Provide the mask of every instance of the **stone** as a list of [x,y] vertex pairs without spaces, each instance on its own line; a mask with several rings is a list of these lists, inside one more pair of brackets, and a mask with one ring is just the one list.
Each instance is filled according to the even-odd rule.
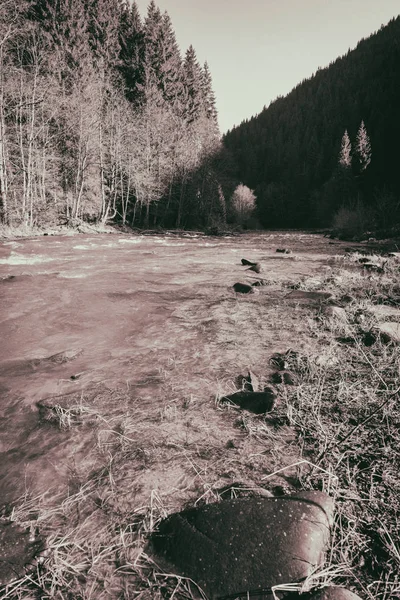
[[311,594],[301,595],[302,600],[361,600],[359,596],[350,591],[345,588],[338,586],[328,586],[316,592],[312,592]]
[[283,377],[283,383],[287,385],[297,385],[298,382],[295,374],[289,371],[285,371],[282,373]]
[[38,555],[42,553],[45,547],[44,540],[32,534],[29,528],[25,529],[15,523],[5,519],[0,519],[0,586],[4,586],[24,576],[30,565]]
[[385,343],[400,343],[400,323],[388,321],[380,324],[377,327],[381,340]]
[[244,265],[253,266],[257,264],[257,263],[250,261],[246,259],[242,258],[241,261],[242,265]]
[[291,254],[291,250],[286,248],[280,248],[276,249],[276,252],[279,253],[287,254]]
[[250,370],[246,376],[240,375],[237,379],[237,384],[241,389],[243,391],[258,392],[260,389],[259,380],[257,376]]
[[256,287],[260,286],[264,286],[269,285],[269,284],[268,280],[262,279],[260,279],[252,283],[252,286],[256,286]]
[[257,263],[253,265],[247,270],[252,271],[258,273],[262,272],[261,271],[261,264],[259,263]]
[[331,319],[344,322],[347,321],[347,317],[346,312],[343,308],[336,306],[325,306],[322,311],[323,316],[327,318],[327,319]]
[[272,383],[278,384],[293,385],[297,385],[298,382],[295,374],[289,371],[284,370],[286,371],[276,372],[272,374],[271,379]]
[[277,401],[277,395],[274,389],[270,387],[265,387],[263,392],[239,391],[227,396],[223,397],[221,401],[230,402],[238,406],[242,409],[257,414],[263,414],[267,412],[271,412],[275,406]]
[[164,568],[191,579],[197,583],[211,600],[228,596],[244,596],[251,591],[252,596],[264,592],[271,593],[271,586],[294,583],[305,579],[323,564],[325,551],[329,542],[334,506],[333,499],[321,492],[311,491],[284,497],[240,498],[207,505],[173,514],[160,523],[158,531],[154,533],[147,549]]
[[363,269],[367,270],[369,272],[373,272],[381,274],[384,273],[384,265],[382,266],[378,265],[374,263],[367,262],[362,265]]
[[235,283],[233,287],[236,293],[248,294],[255,293],[257,290],[251,285],[246,284],[238,282],[239,283]]
[[299,302],[305,302],[311,304],[320,304],[327,301],[333,297],[333,294],[329,292],[318,292],[312,291],[294,290],[285,296],[285,299],[291,300],[295,300]]
[[340,299],[340,302],[346,305],[346,304],[350,304],[356,301],[356,299],[354,296],[345,294],[347,295],[343,295]]

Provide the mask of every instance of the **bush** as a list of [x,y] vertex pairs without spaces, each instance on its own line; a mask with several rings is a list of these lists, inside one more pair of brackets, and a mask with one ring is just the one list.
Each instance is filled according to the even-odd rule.
[[364,205],[361,201],[357,201],[357,203],[349,207],[343,206],[339,208],[333,219],[333,228],[335,232],[346,237],[348,237],[360,235],[374,227],[375,223],[374,213],[372,209]]

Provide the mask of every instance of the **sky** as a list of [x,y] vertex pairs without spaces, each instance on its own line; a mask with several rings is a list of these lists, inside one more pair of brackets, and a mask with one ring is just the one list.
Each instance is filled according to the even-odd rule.
[[[300,82],[348,51],[356,46],[359,40],[367,37],[400,13],[400,0],[155,0],[160,9],[169,13],[183,56],[190,43],[194,47],[200,63],[208,62],[213,80],[213,88],[216,96],[221,134],[259,113],[279,95],[285,96]],[[149,0],[136,0],[142,17],[146,16]]]

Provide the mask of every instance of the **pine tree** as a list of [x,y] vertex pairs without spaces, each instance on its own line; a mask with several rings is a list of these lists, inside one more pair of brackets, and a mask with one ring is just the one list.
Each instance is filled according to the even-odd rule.
[[120,50],[120,59],[119,70],[123,77],[124,81],[126,97],[134,104],[137,105],[141,103],[142,99],[138,86],[143,86],[144,82],[144,31],[136,1],[130,7],[126,5],[122,8],[120,16],[119,36]]
[[361,123],[357,134],[356,141],[356,156],[357,156],[359,172],[361,173],[365,171],[371,162],[371,157],[372,157],[370,140],[363,120]]
[[107,70],[116,66],[118,62],[120,52],[119,31],[120,17],[122,10],[122,5],[120,0],[83,0],[83,5],[87,18],[88,24],[89,42],[98,67]]
[[197,59],[195,51],[191,44],[186,53],[184,63],[185,104],[184,111],[184,115],[188,122],[192,122],[198,119],[204,110],[204,97],[203,93],[204,77],[201,67]]
[[166,11],[162,16],[162,26],[160,32],[160,37],[158,41],[159,49],[160,72],[159,77],[159,84],[164,98],[171,106],[179,111],[183,100],[182,60],[170,17]]
[[148,9],[144,24],[145,59],[146,68],[152,70],[156,79],[159,79],[161,65],[159,47],[159,41],[161,37],[162,23],[162,16],[160,10],[156,5],[154,0],[151,0]]
[[145,44],[144,63],[144,67],[161,92],[163,99],[179,112],[181,109],[183,98],[182,63],[180,53],[170,18],[167,12],[161,13],[155,4],[154,0],[152,1],[149,6],[144,28],[145,32],[144,38]]
[[202,76],[202,89],[203,101],[205,112],[207,118],[214,122],[218,130],[218,115],[216,107],[216,101],[215,96],[212,85],[212,79],[208,64],[206,61],[203,68]]
[[344,169],[350,169],[352,160],[351,149],[352,151],[351,144],[347,129],[342,136],[341,147],[339,155],[339,165]]

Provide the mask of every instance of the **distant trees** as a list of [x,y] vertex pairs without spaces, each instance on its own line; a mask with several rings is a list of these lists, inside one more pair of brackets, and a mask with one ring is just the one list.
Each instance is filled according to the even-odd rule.
[[142,23],[135,1],[131,6],[121,0],[5,0],[0,7],[0,223],[26,223],[30,225],[86,219],[104,222],[111,219],[136,226],[202,226],[221,215],[221,200],[226,179],[221,170],[218,156],[221,150],[214,93],[208,65],[201,66],[191,45],[182,60],[169,14],[161,12],[153,0]]
[[[265,226],[330,226],[333,217],[341,206],[360,201],[374,211],[377,207],[378,198],[382,198],[381,205],[387,206],[388,198],[400,199],[400,180],[398,168],[400,161],[399,133],[400,129],[399,95],[400,83],[400,48],[398,41],[400,34],[400,16],[369,38],[361,41],[355,50],[349,52],[295,87],[288,96],[278,98],[258,115],[247,120],[224,136],[223,143],[236,162],[236,178],[255,191],[259,217]],[[399,211],[393,213],[400,220]]]

